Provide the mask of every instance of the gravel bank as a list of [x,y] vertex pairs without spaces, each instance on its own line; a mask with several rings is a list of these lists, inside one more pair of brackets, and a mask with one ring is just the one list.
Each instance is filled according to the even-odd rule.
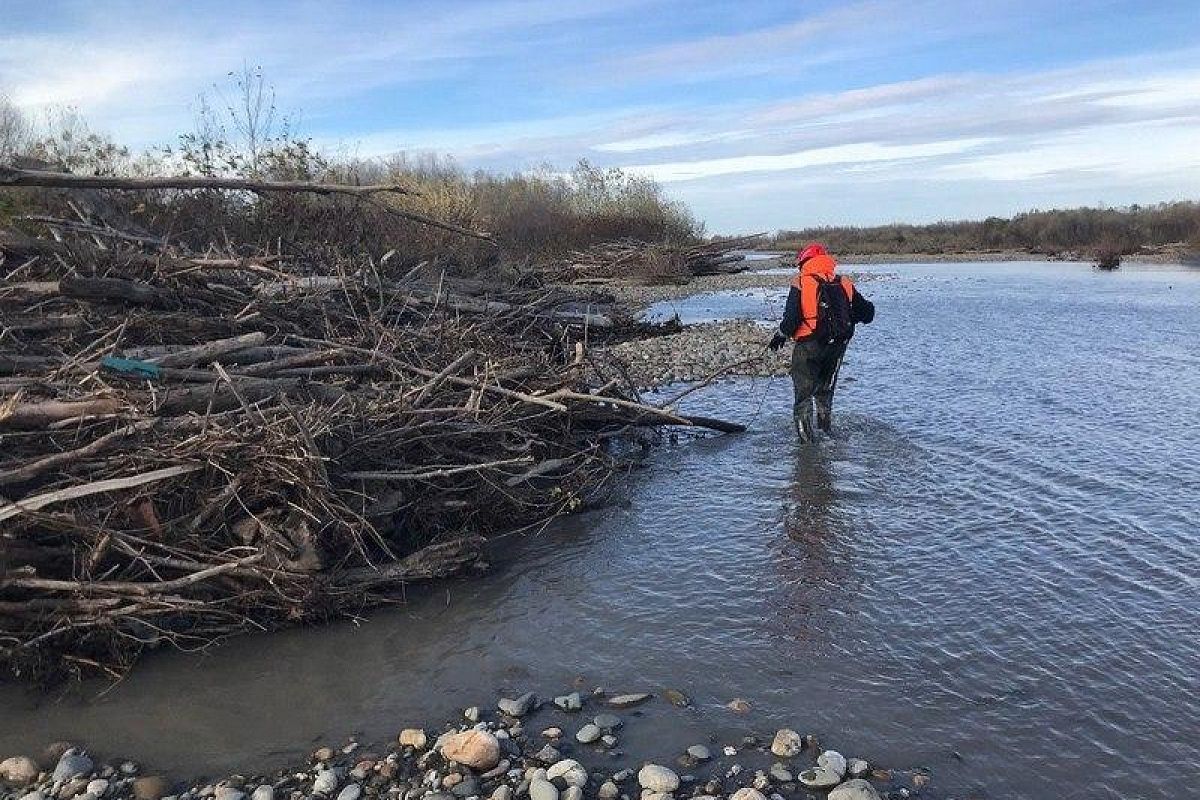
[[736,274],[704,276],[696,278],[686,284],[645,286],[635,285],[615,285],[604,288],[612,293],[618,302],[633,308],[641,308],[658,302],[686,297],[697,294],[762,287],[774,287],[787,288],[791,278],[790,274],[770,274],[759,271],[749,271]]
[[[627,342],[608,348],[605,355],[620,362],[629,376],[641,390],[656,388],[672,383],[702,380],[721,370],[725,376],[784,376],[788,374],[791,348],[786,347],[776,354],[765,349],[773,333],[771,326],[745,320],[726,320],[686,325],[680,333]],[[792,277],[791,273],[775,274],[755,271],[726,275],[700,277],[683,286],[623,286],[610,288],[619,303],[633,310],[643,309],[655,303],[709,293],[739,291],[756,288],[778,288],[783,298]],[[887,273],[845,273],[857,283],[889,278]]]
[[[759,800],[808,796],[808,789],[831,790],[830,800],[874,800],[910,797],[929,782],[926,771],[886,770],[822,747],[817,738],[788,729],[723,742],[717,735],[687,748],[669,764],[652,763],[620,749],[627,727],[642,724],[643,706],[652,702],[672,713],[681,702],[662,703],[646,692],[612,696],[598,689],[583,693],[575,691],[542,703],[533,693],[498,700],[491,708],[467,707],[459,720],[435,729],[399,726],[395,740],[374,747],[351,741],[337,747],[319,746],[303,763],[286,766],[268,775],[234,775],[197,782],[184,782],[145,770],[133,760],[102,758],[77,743],[52,743],[39,755],[18,755],[0,761],[0,800],[434,800],[591,800],[674,800],[680,798]],[[750,705],[735,699],[723,713],[742,714]]]
[[637,386],[642,389],[651,389],[675,382],[701,380],[731,365],[737,365],[724,374],[731,376],[772,376],[787,375],[789,366],[790,347],[773,354],[765,348],[773,333],[769,327],[744,320],[732,320],[720,322],[689,325],[681,333],[624,343],[610,348],[607,353],[621,361]]
[[[697,277],[686,284],[657,286],[617,285],[605,287],[618,302],[634,309],[643,308],[655,303],[708,293],[759,288],[778,288],[784,292],[790,284],[792,273],[770,273],[762,270],[791,266],[790,261],[760,262],[755,263],[765,265],[760,269],[740,273]],[[852,271],[841,271],[857,283],[880,280],[891,276],[879,273],[856,273]]]

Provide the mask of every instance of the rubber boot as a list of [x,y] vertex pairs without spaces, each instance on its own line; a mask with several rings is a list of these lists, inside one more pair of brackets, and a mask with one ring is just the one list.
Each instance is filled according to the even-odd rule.
[[831,432],[832,416],[832,396],[828,395],[819,395],[815,397],[816,413],[816,422],[819,429],[827,434]]
[[803,401],[795,403],[794,408],[794,420],[798,439],[800,443],[805,444],[813,442],[815,437],[813,426],[812,413],[812,403],[809,398]]

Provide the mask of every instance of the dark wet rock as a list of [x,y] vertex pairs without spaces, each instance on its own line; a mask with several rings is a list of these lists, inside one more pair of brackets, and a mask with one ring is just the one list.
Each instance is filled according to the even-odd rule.
[[690,706],[691,702],[690,698],[684,693],[675,689],[668,689],[664,691],[663,696],[668,702],[678,707],[685,707]]
[[458,798],[465,798],[478,795],[480,791],[480,784],[478,780],[472,777],[466,777],[451,789],[451,793]]
[[620,718],[612,714],[603,713],[598,715],[594,718],[593,723],[599,728],[604,731],[610,732],[620,728],[623,723]]
[[511,717],[518,718],[525,716],[532,710],[536,703],[536,695],[532,693],[526,693],[515,699],[502,698],[498,701],[497,706],[499,710]]
[[581,696],[579,692],[572,692],[572,693],[553,698],[554,705],[565,711],[577,711],[581,709],[583,704]]
[[52,780],[56,783],[67,781],[78,776],[90,774],[94,768],[94,763],[90,757],[72,748],[63,753],[56,765],[52,775]]
[[547,744],[532,757],[543,764],[552,764],[562,759],[561,751],[552,746]]

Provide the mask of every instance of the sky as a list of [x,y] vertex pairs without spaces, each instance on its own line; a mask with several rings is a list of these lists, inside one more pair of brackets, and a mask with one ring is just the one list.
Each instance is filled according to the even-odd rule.
[[731,233],[826,225],[974,218],[1039,208],[1144,203],[1200,197],[1200,3],[1195,0],[1036,2],[1032,0],[867,0],[860,2],[660,0],[395,0],[256,2],[252,0],[121,1],[0,0],[0,92],[33,115],[61,105],[79,108],[93,128],[133,146],[170,144],[194,126],[199,94],[228,89],[230,71],[259,65],[300,132],[330,152],[367,157],[403,152],[444,154],[466,168],[510,171],[544,167],[565,170],[581,159],[654,177],[713,231]]

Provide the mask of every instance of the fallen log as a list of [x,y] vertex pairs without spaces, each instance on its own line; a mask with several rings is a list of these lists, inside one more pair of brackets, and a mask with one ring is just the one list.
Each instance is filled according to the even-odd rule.
[[485,540],[479,536],[466,536],[428,546],[394,563],[377,568],[367,567],[341,571],[331,576],[334,586],[362,591],[382,588],[393,584],[435,579],[459,573],[469,568],[481,565]]
[[109,595],[115,594],[142,597],[176,592],[214,577],[239,570],[263,560],[264,554],[259,553],[252,556],[208,567],[173,580],[146,582],[93,581],[77,581],[16,577],[0,577],[0,590],[12,588],[37,589],[45,591]]
[[71,173],[20,169],[13,167],[0,166],[0,186],[80,189],[155,190],[230,190],[256,192],[302,192],[320,194],[338,194],[356,197],[364,197],[384,193],[419,195],[415,190],[400,184],[361,185],[331,184],[303,181],[268,181],[238,178],[187,176],[132,178],[111,176],[79,175]]
[[392,194],[419,196],[419,192],[400,184],[364,185],[330,184],[305,181],[268,181],[238,178],[183,176],[136,178],[87,175],[22,169],[0,166],[0,186],[78,189],[147,190],[228,190],[258,193],[285,192],[299,192],[323,195],[342,195],[360,199],[390,215],[490,242],[493,237],[487,232],[473,230],[378,202],[377,195]]
[[51,470],[92,457],[134,433],[152,426],[153,422],[142,422],[120,428],[105,435],[82,447],[50,455],[17,467],[0,470],[0,486],[22,483],[33,479]]
[[585,394],[568,390],[560,390],[544,396],[550,400],[570,400],[581,403],[586,403],[625,409],[639,415],[628,422],[637,425],[684,425],[702,427],[726,433],[741,433],[747,429],[744,425],[701,416],[683,415],[634,401],[600,395]]
[[335,386],[328,386],[317,383],[307,383],[295,377],[291,378],[238,380],[235,385],[224,384],[182,388],[173,386],[164,391],[154,410],[157,416],[178,416],[190,413],[215,412],[233,409],[245,403],[254,404],[290,393],[310,396],[327,403],[334,402],[345,395],[345,391]]
[[202,363],[209,363],[229,353],[244,349],[264,345],[267,339],[266,334],[258,331],[237,336],[212,341],[175,351],[149,360],[161,367],[184,367]]
[[59,291],[65,296],[84,301],[113,301],[166,309],[181,308],[186,302],[174,291],[153,286],[143,282],[125,279],[75,276],[65,276],[59,280]]
[[60,364],[59,360],[47,357],[28,356],[17,354],[0,354],[0,375],[25,375],[47,371]]
[[175,477],[197,471],[204,467],[198,465],[179,465],[128,477],[103,480],[46,493],[4,505],[0,505],[0,521],[4,521],[28,512],[36,511],[54,504],[91,495],[136,487],[148,483]]
[[5,412],[4,408],[0,406],[0,427],[19,428],[39,428],[55,422],[87,416],[94,416],[115,414],[127,407],[123,401],[113,398],[95,398],[86,400],[70,401],[59,401],[49,400],[15,404]]

